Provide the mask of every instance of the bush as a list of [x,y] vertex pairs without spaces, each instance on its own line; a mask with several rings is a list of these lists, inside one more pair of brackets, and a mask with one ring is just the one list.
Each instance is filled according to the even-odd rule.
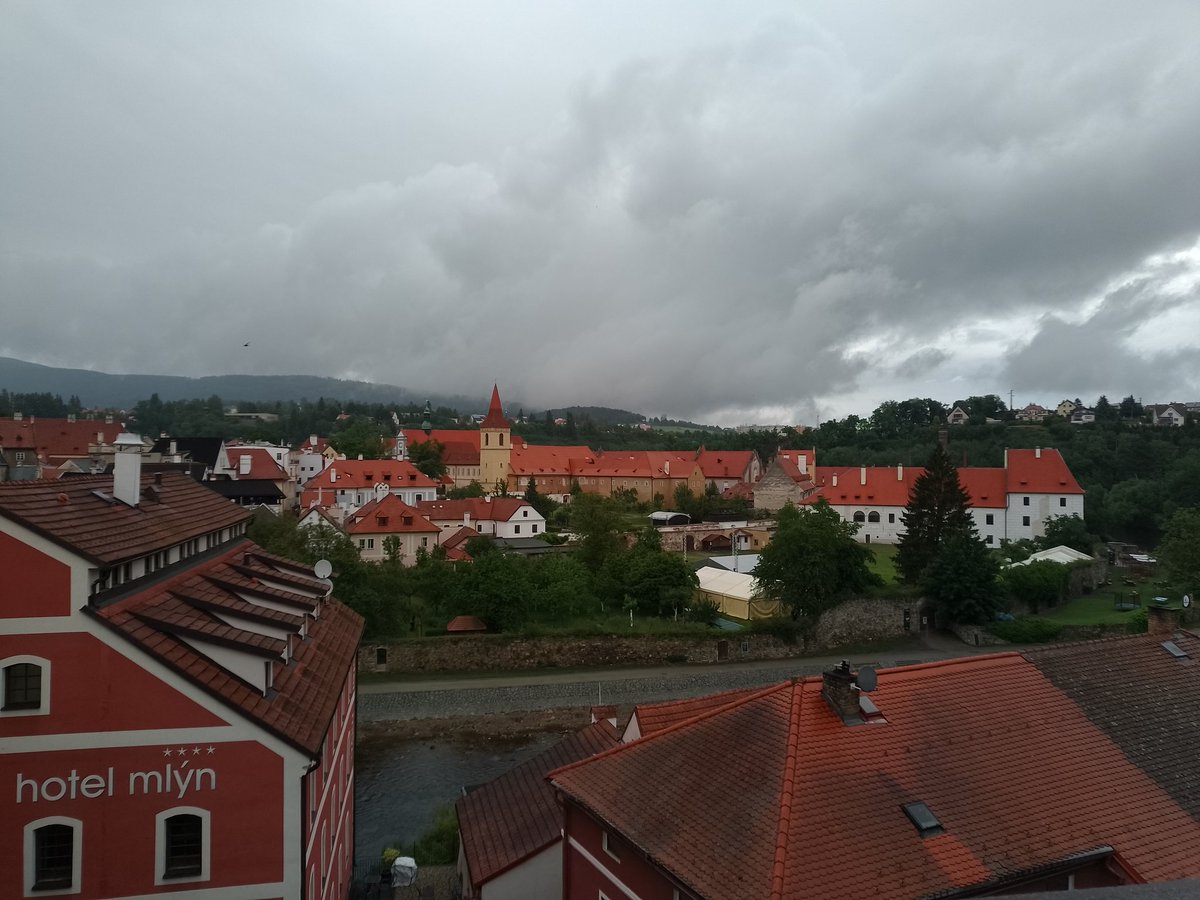
[[1008,621],[992,622],[987,628],[991,633],[1007,641],[1020,644],[1052,642],[1058,638],[1062,630],[1063,625],[1043,619],[1032,617],[1022,617]]
[[1132,634],[1145,634],[1148,630],[1148,612],[1144,609],[1139,609],[1130,617],[1126,623],[1127,631]]
[[749,624],[748,629],[751,633],[764,634],[777,638],[787,645],[792,646],[802,642],[803,634],[801,624],[790,618],[777,617],[773,618],[752,620]]
[[686,610],[685,617],[687,621],[696,622],[711,626],[715,626],[720,616],[720,607],[717,602],[707,598],[692,600],[692,605]]
[[[453,804],[447,804],[438,809],[430,826],[415,842],[406,846],[402,845],[402,851],[395,854],[392,859],[400,855],[410,856],[417,861],[419,866],[456,864],[458,856],[458,832],[456,812]],[[390,848],[383,853],[386,862],[388,853],[393,852]]]

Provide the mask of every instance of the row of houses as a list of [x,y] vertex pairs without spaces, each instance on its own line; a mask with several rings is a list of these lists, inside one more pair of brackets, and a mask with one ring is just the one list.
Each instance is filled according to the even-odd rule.
[[[1076,425],[1089,424],[1096,422],[1096,410],[1073,400],[1063,400],[1056,407],[1049,409],[1033,402],[1014,412],[1014,419],[1023,422],[1041,422],[1051,415],[1055,415]],[[1182,426],[1189,415],[1193,417],[1200,416],[1200,401],[1194,402],[1176,402],[1164,404],[1152,404],[1144,406],[1144,413],[1154,426]],[[962,425],[970,422],[970,415],[965,408],[965,404],[956,403],[947,417],[948,425]]]

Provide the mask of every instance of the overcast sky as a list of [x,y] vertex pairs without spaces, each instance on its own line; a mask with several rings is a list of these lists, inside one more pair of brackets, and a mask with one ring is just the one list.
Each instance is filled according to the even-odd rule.
[[1135,394],[1148,402],[1200,398],[1200,2],[1069,2],[597,2],[216,2],[0,0],[0,356],[114,372],[320,374],[484,397],[492,384],[529,407],[590,403],[725,424],[814,421],[871,411],[881,400],[1014,392],[1016,404]]

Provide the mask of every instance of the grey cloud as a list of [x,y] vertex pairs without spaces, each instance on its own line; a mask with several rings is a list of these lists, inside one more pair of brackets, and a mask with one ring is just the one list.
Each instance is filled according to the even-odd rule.
[[[70,195],[84,221],[51,242],[53,214],[28,212],[35,198],[56,196],[48,183],[22,187],[21,213],[0,222],[14,249],[0,259],[0,285],[17,306],[0,343],[13,356],[117,370],[353,374],[425,389],[472,393],[495,380],[528,403],[602,403],[693,417],[771,407],[811,415],[816,402],[873,386],[895,397],[950,357],[941,341],[985,319],[1043,314],[1039,332],[1009,363],[1015,387],[1058,390],[1064,378],[1098,384],[1105,365],[1117,381],[1157,384],[1173,360],[1139,360],[1119,340],[1132,326],[1113,297],[1082,327],[1061,320],[1152,252],[1193,243],[1200,234],[1200,189],[1192,157],[1200,138],[1200,65],[1187,36],[1197,14],[1177,5],[1156,30],[1090,22],[1086,29],[1112,29],[1091,41],[1029,35],[1007,24],[984,38],[950,15],[947,34],[892,62],[885,21],[864,38],[839,10],[771,21],[740,39],[717,35],[705,46],[618,62],[573,83],[558,117],[544,116],[532,137],[500,152],[483,138],[456,154],[427,136],[405,166],[381,166],[385,148],[402,146],[397,129],[380,122],[383,149],[350,151],[315,121],[350,125],[351,114],[384,115],[379,85],[352,101],[352,84],[318,87],[303,50],[362,75],[335,42],[288,31],[273,74],[248,101],[236,93],[254,64],[243,57],[187,127],[238,122],[263,149],[226,131],[223,156],[207,146],[196,175],[211,185],[215,157],[232,170],[215,197],[178,185],[180,226],[145,253],[100,235],[99,212],[86,196]],[[313,121],[274,133],[248,117],[284,97],[286,74],[313,91]],[[1139,286],[1134,304],[1144,318],[1167,310],[1160,278]],[[121,215],[166,222],[163,197],[152,192],[144,207],[131,198]],[[853,353],[858,341],[886,334],[886,351],[868,359]],[[211,64],[192,49],[188,60],[200,82]],[[397,86],[398,70],[377,62],[382,83]],[[65,327],[81,307],[89,310],[86,327]],[[287,139],[315,142],[288,158]],[[254,356],[239,352],[244,334],[255,335]],[[154,159],[150,183],[168,184]],[[1006,340],[977,329],[981,344]],[[121,70],[146,71],[140,56]]]

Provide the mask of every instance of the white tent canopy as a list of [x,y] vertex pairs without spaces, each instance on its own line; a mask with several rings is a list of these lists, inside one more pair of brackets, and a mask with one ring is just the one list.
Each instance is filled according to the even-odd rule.
[[1064,545],[1060,545],[1055,547],[1033,553],[1028,559],[1010,564],[1014,566],[1021,566],[1040,561],[1048,561],[1066,565],[1081,561],[1092,561],[1092,557]]

